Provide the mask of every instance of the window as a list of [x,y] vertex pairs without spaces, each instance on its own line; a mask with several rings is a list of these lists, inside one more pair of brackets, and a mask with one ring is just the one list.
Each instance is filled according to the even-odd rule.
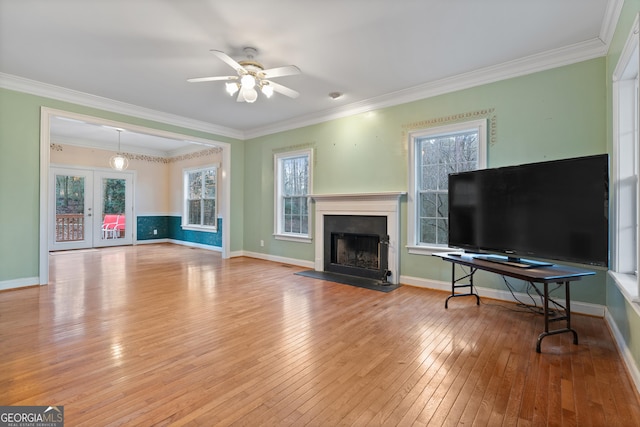
[[433,250],[446,248],[448,243],[448,174],[477,169],[486,167],[486,120],[477,120],[427,129],[410,133],[409,138],[410,155],[409,159],[410,181],[408,233],[409,253],[428,254]]
[[639,191],[638,178],[638,164],[640,163],[638,121],[640,106],[638,91],[638,66],[639,60],[638,17],[634,25],[613,74],[613,97],[614,149],[612,161],[612,176],[614,184],[612,195],[612,222],[611,275],[625,296],[631,300],[640,302],[640,284],[637,273],[640,255],[638,250],[639,234],[638,224],[640,214],[638,210]]
[[297,240],[301,239],[308,240],[310,236],[309,196],[311,185],[311,179],[312,151],[309,149],[275,155],[275,234],[277,239],[284,239]]
[[206,231],[216,231],[217,227],[217,166],[209,166],[202,168],[184,170],[184,193],[185,197],[182,224],[182,228],[196,229]]

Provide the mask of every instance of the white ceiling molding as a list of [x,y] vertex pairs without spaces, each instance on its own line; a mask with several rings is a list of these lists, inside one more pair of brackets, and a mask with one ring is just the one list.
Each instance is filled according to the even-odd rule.
[[402,104],[512,78],[518,77],[600,57],[605,56],[607,52],[607,47],[601,39],[597,38],[589,41],[516,60],[418,86],[357,103],[349,104],[342,107],[277,123],[271,126],[262,127],[245,132],[245,138],[249,139],[288,130],[362,113],[373,110]]
[[600,38],[607,48],[607,50],[613,37],[618,20],[624,4],[624,0],[608,0],[607,5],[600,32]]
[[242,139],[244,134],[237,130],[224,127],[171,114],[141,107],[102,97],[36,81],[0,72],[0,87],[11,90],[49,98],[126,115],[138,118],[150,120],[194,130],[210,133],[231,138]]

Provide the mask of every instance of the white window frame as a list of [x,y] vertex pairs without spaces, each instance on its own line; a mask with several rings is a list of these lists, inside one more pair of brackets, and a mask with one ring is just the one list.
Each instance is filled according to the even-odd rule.
[[436,252],[449,249],[447,245],[428,244],[423,244],[419,243],[419,228],[418,224],[419,218],[419,214],[418,210],[419,206],[417,199],[418,185],[417,180],[419,176],[417,169],[418,165],[417,145],[422,138],[429,137],[435,137],[450,134],[461,133],[466,131],[477,130],[479,136],[478,141],[478,169],[482,169],[486,168],[487,137],[487,119],[476,120],[440,126],[410,132],[408,136],[409,158],[409,183],[408,202],[407,247],[409,254],[430,255]]
[[[284,240],[309,243],[311,242],[311,233],[313,228],[310,202],[311,198],[309,196],[313,190],[313,149],[304,149],[274,154],[274,238],[278,240]],[[308,172],[309,181],[307,185],[308,190],[306,204],[307,202],[308,222],[307,233],[293,233],[284,231],[284,210],[282,194],[282,164],[283,160],[304,156],[308,158],[309,171]]]
[[[217,232],[218,230],[217,224],[218,220],[219,203],[219,178],[218,174],[220,168],[218,163],[208,165],[186,168],[183,169],[183,207],[181,228],[185,230],[190,230],[206,232]],[[188,189],[189,174],[196,172],[201,172],[210,169],[215,169],[216,182],[215,185],[215,220],[213,226],[207,225],[197,225],[188,223],[188,203],[189,187]]]
[[[640,163],[639,134],[638,129],[640,117],[640,97],[638,93],[638,84],[640,68],[640,53],[639,17],[637,15],[613,74],[613,149],[612,168],[613,188],[611,194],[611,222],[610,226],[611,242],[610,260],[611,266],[609,273],[620,290],[629,301],[640,303],[640,282],[637,271],[640,260],[640,251],[637,246],[640,241],[640,231],[638,225],[640,214],[640,184],[638,180],[638,167]],[[633,186],[635,186],[635,207],[632,201],[633,197],[629,197],[628,191],[634,192]]]

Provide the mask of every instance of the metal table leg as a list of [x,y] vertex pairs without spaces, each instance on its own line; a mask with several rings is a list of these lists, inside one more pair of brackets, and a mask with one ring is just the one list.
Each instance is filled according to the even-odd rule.
[[[576,331],[571,326],[570,295],[570,282],[558,282],[565,285],[565,296],[566,300],[565,315],[550,320],[548,303],[549,299],[548,283],[544,283],[544,292],[543,296],[544,310],[544,332],[540,334],[537,340],[536,349],[537,354],[541,352],[541,345],[542,339],[546,337],[546,336],[570,332],[573,334],[573,344],[578,345],[578,336]],[[566,320],[566,327],[549,331],[549,323],[557,321]]]
[[[455,277],[455,263],[451,263],[452,269],[452,291],[450,296],[448,296],[445,302],[445,309],[448,309],[448,305],[449,299],[457,297],[470,296],[475,296],[477,305],[481,304],[480,303],[479,295],[474,292],[473,283],[473,277],[477,269],[470,266],[470,273],[464,276],[457,279]],[[456,289],[460,289],[461,288],[469,288],[469,291],[466,293],[455,293]],[[459,282],[466,279],[469,279],[468,283],[462,284],[456,284]]]

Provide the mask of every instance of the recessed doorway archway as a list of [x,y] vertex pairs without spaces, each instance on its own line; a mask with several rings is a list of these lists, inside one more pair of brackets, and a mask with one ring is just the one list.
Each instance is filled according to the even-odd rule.
[[222,236],[221,253],[223,258],[228,258],[230,253],[230,166],[231,162],[230,153],[230,144],[212,140],[130,124],[46,107],[41,107],[40,145],[40,190],[39,194],[40,202],[39,241],[39,281],[41,285],[49,283],[49,270],[48,245],[50,234],[50,226],[47,220],[50,207],[49,189],[50,185],[50,149],[52,141],[51,134],[51,121],[57,118],[63,118],[67,120],[121,129],[142,134],[178,140],[209,147],[219,147],[222,151],[222,161],[220,167],[220,183],[222,191],[219,211],[222,218]]

